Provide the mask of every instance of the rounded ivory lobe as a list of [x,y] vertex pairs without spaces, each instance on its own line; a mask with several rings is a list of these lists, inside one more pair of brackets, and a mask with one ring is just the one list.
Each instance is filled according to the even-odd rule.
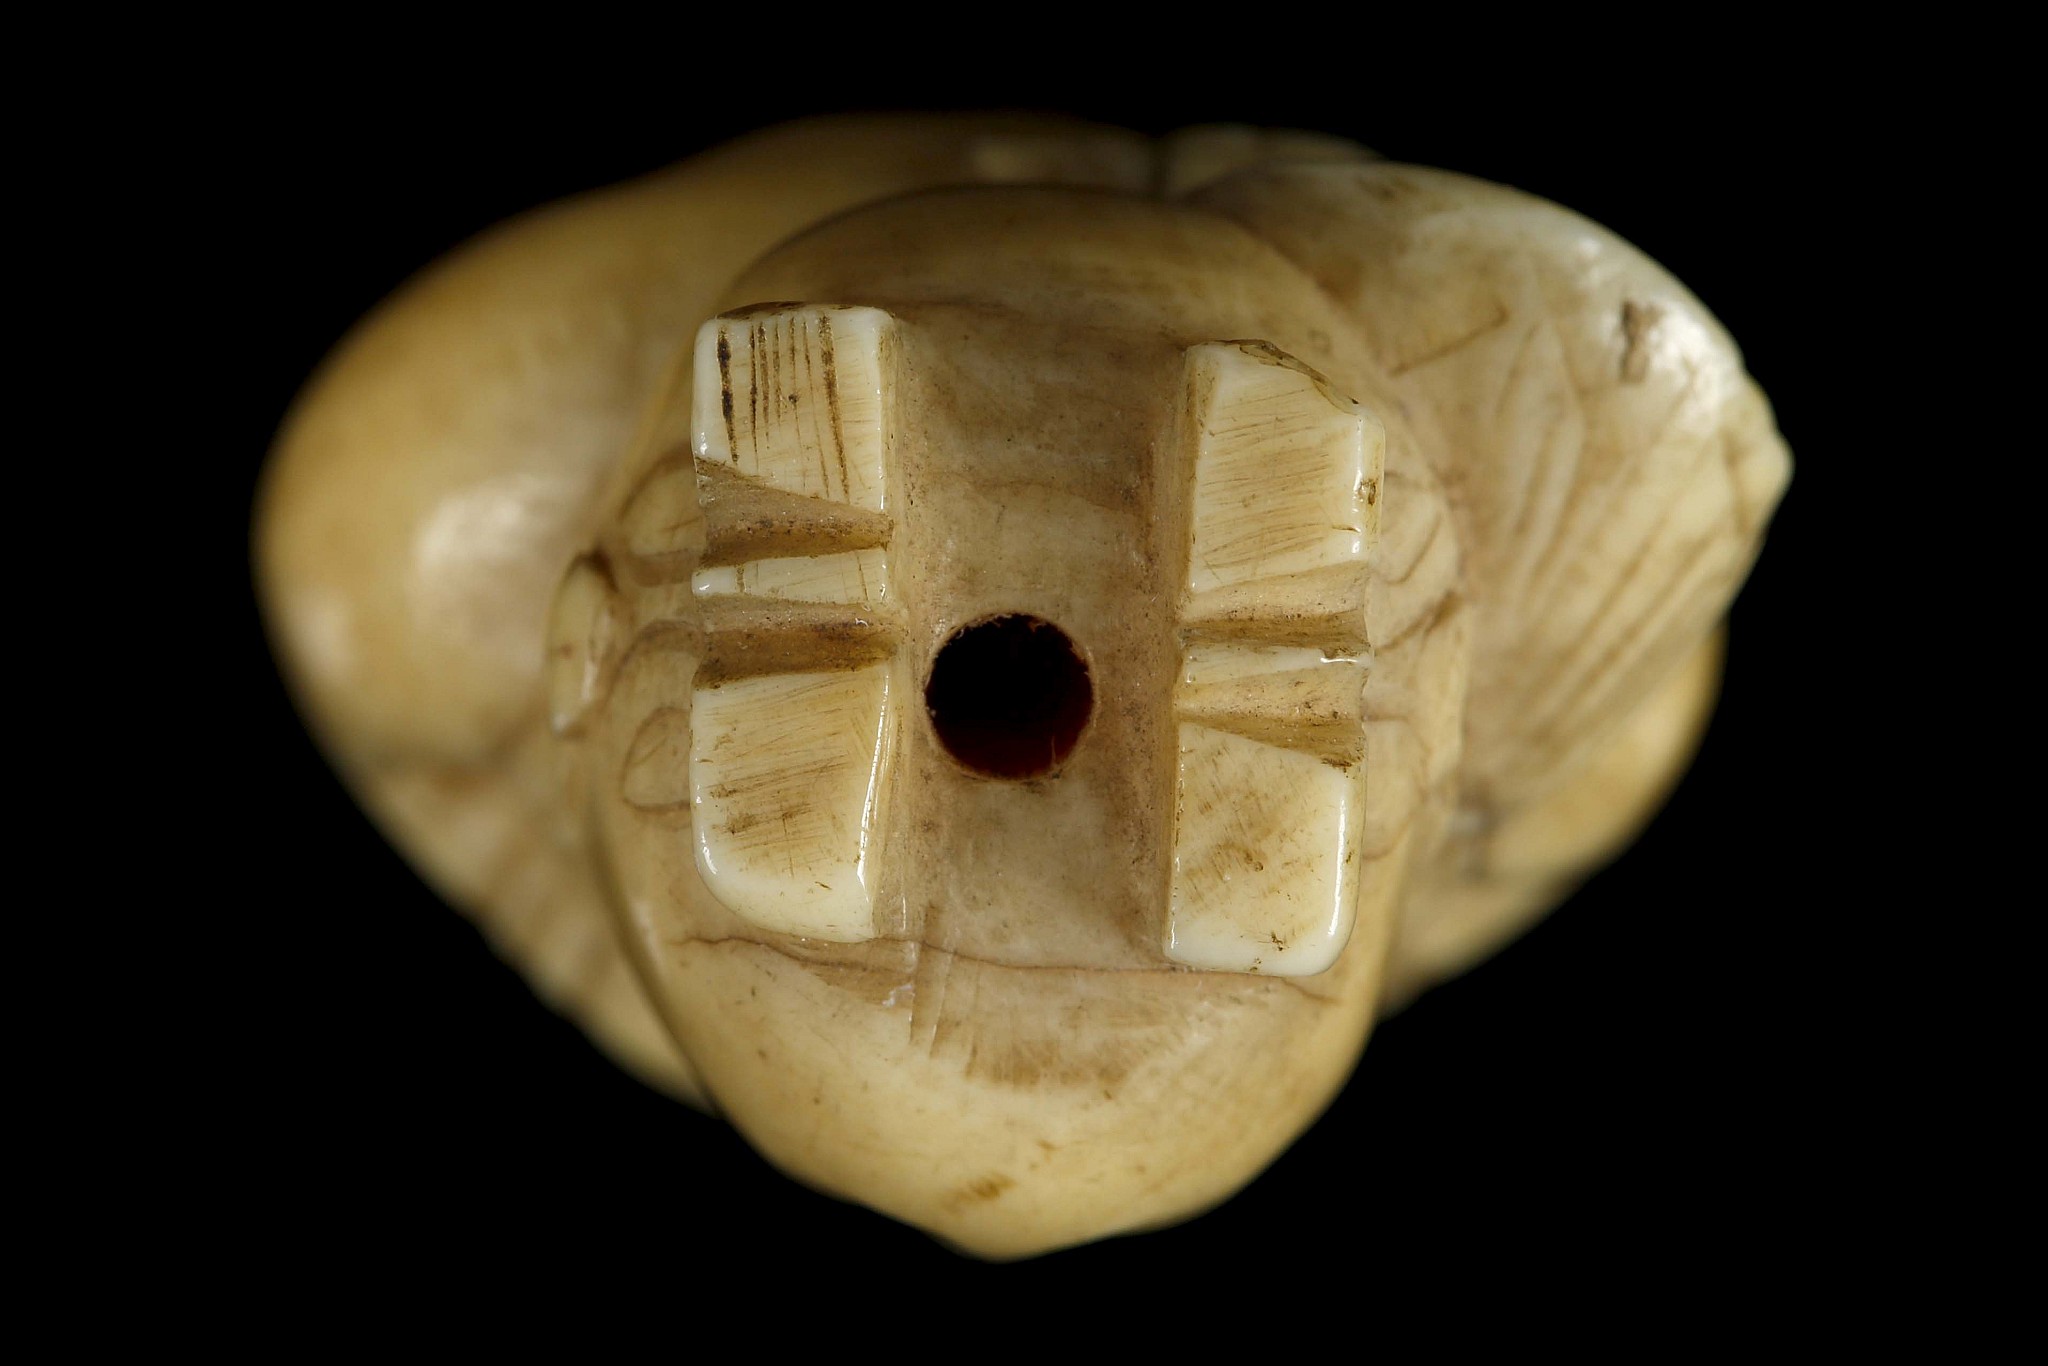
[[925,692],[926,709],[935,733],[946,752],[971,772],[1000,780],[1043,777],[1055,771],[1079,742],[1093,709],[1093,689],[1088,665],[1072,639],[1055,624],[1028,614],[1010,613],[973,623],[952,634],[935,657]]
[[550,729],[557,735],[568,735],[579,726],[602,695],[602,684],[618,630],[615,588],[600,562],[587,556],[574,561],[558,589],[548,623],[547,656]]
[[686,576],[704,544],[704,520],[695,485],[695,471],[688,458],[677,456],[659,463],[630,498],[620,516],[620,547],[632,578],[644,584],[667,583]]
[[1165,136],[1160,153],[1160,186],[1166,197],[1179,197],[1242,170],[1280,163],[1358,163],[1376,159],[1376,154],[1349,139],[1318,133],[1229,124],[1193,126]]

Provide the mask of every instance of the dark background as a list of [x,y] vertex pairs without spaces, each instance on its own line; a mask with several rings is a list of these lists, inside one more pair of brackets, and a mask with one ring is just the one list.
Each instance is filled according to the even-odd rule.
[[[515,74],[389,69],[249,81],[214,116],[206,152],[237,212],[217,259],[239,341],[227,359],[230,468],[243,513],[266,444],[295,388],[352,321],[421,265],[508,213],[655,167],[781,117],[854,108],[994,106],[1057,109],[1153,131],[1212,120],[1317,128],[1355,137],[1391,157],[1478,174],[1557,200],[1618,231],[1674,271],[1722,318],[1770,397],[1795,454],[1795,480],[1735,614],[1725,696],[1697,764],[1642,840],[1526,939],[1379,1027],[1352,1082],[1323,1119],[1236,1199],[1185,1226],[1063,1253],[1012,1270],[1005,1285],[1103,1286],[1319,1258],[1413,1253],[1447,1279],[1535,1274],[1589,1250],[1646,1274],[1792,1275],[1809,1248],[1840,1239],[1845,1155],[1832,1127],[1847,1062],[1868,1048],[1816,948],[1859,914],[1836,877],[1823,818],[1840,654],[1832,607],[1848,592],[1835,551],[1849,532],[1826,512],[1863,457],[1837,415],[1854,400],[1858,324],[1843,312],[1860,239],[1856,151],[1877,133],[1767,64],[1717,70],[1710,93],[1680,72],[1592,65],[1531,89],[1452,92],[1458,72],[1393,93],[1368,80],[1224,82],[1135,90],[1053,70],[885,87],[778,82],[772,93],[600,77],[541,92]],[[303,733],[274,674],[239,559],[241,731],[253,800],[232,834],[255,854],[224,912],[244,941],[221,1000],[233,1018],[214,1061],[242,1113],[223,1139],[227,1182],[286,1249],[369,1237],[400,1263],[511,1255],[536,1268],[603,1263],[644,1239],[752,1280],[773,1274],[807,1297],[806,1265],[846,1256],[877,1282],[999,1275],[881,1217],[809,1192],[772,1171],[724,1124],[658,1098],[612,1068],[423,887],[359,814]]]

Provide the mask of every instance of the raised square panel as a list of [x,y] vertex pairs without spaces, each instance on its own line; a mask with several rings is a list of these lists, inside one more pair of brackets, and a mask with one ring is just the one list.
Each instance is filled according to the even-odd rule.
[[733,680],[696,690],[691,725],[690,782],[698,866],[712,894],[731,911],[762,929],[823,940],[853,943],[875,935],[872,863],[878,852],[878,814],[893,747],[889,667],[884,664],[854,671],[780,674]]
[[781,491],[881,511],[886,505],[887,406],[893,319],[882,310],[803,305],[712,319],[699,330],[694,359],[694,451],[699,462],[728,466],[741,475]]
[[1385,443],[1384,428],[1367,409],[1332,392],[1319,375],[1262,343],[1211,343],[1189,349],[1187,367],[1195,429],[1188,592],[1193,599],[1255,581],[1300,574],[1339,565],[1355,565],[1362,576],[1375,530],[1377,490]]
[[1173,961],[1201,969],[1304,977],[1330,968],[1349,938],[1355,908],[1364,793],[1362,765],[1337,766],[1308,754],[1185,723],[1178,730],[1178,796],[1166,952]]

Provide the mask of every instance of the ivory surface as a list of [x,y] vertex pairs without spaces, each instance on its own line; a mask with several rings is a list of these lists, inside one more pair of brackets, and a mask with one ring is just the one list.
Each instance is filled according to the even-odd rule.
[[634,183],[526,214],[457,251],[388,299],[323,365],[280,433],[258,505],[256,568],[279,657],[310,724],[365,805],[426,878],[627,1068],[682,1099],[718,1110],[785,1171],[988,1257],[1016,1257],[1190,1216],[1239,1190],[1312,1121],[1350,1074],[1374,1018],[1513,937],[1635,836],[1687,764],[1717,690],[1721,622],[1790,473],[1787,452],[1730,339],[1685,289],[1624,242],[1549,202],[1316,135],[1199,128],[1161,139],[1051,119],[902,117],[829,120],[768,130]]

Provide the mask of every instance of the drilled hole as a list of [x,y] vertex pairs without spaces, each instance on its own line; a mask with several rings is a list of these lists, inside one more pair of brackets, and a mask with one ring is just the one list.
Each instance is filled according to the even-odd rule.
[[1093,697],[1089,669],[1071,639],[1053,623],[1026,614],[1009,614],[971,624],[951,636],[936,656],[924,696],[935,732],[948,753],[968,769],[993,778],[1025,779],[1056,769],[1073,749],[1090,716]]

